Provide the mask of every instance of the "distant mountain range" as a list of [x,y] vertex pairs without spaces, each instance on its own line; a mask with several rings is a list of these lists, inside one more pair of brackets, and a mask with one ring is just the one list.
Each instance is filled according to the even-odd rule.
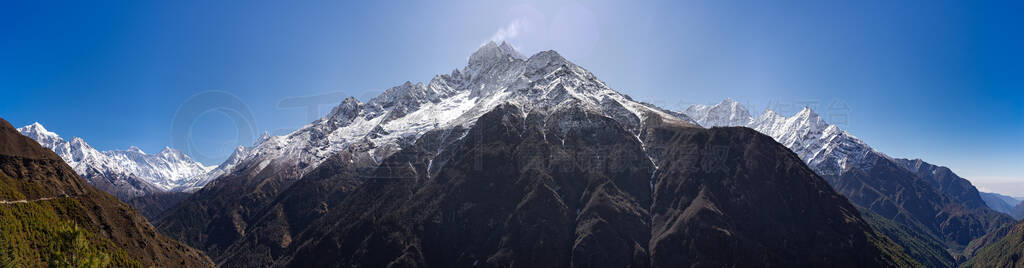
[[[888,234],[911,251],[911,255],[920,260],[931,259],[936,262],[924,263],[929,266],[950,266],[956,264],[955,259],[969,258],[980,245],[972,242],[991,232],[1007,227],[1015,221],[1006,215],[989,208],[976,188],[968,181],[958,176],[947,168],[929,164],[921,160],[895,159],[875,150],[859,139],[835,125],[831,125],[807,107],[790,117],[784,117],[769,109],[755,118],[738,102],[727,99],[715,105],[693,105],[684,112],[704,127],[733,126],[746,126],[770,136],[796,153],[817,173],[831,183],[833,187],[857,205],[878,214],[880,218],[892,221],[925,235],[917,237],[941,242],[944,248],[927,249],[911,246],[915,244],[933,244],[914,239],[900,242],[901,235]],[[947,256],[946,251],[953,253]]]
[[225,267],[309,267],[332,266],[357,267],[595,267],[754,267],[955,267],[962,264],[1014,263],[1021,227],[1010,215],[1024,215],[1024,207],[1011,198],[982,192],[949,169],[917,159],[901,159],[888,156],[806,108],[789,117],[767,110],[756,117],[730,98],[714,105],[694,105],[679,113],[637,101],[608,87],[593,74],[550,50],[526,57],[507,44],[490,42],[471,55],[466,66],[435,77],[427,84],[404,82],[365,102],[349,97],[322,117],[285,136],[263,136],[251,147],[239,147],[223,164],[210,168],[169,147],[153,155],[134,149],[99,152],[77,137],[68,142],[36,123],[17,130],[50,150],[85,180],[142,210],[163,234],[205,251],[217,265]]
[[1024,204],[1022,204],[1023,199],[1018,197],[1014,197],[993,193],[981,192],[981,195],[986,204],[991,208],[997,211],[1008,214],[1018,220],[1024,219]]
[[192,192],[201,188],[212,179],[222,174],[233,166],[235,160],[247,151],[244,147],[240,147],[222,164],[216,167],[209,167],[193,160],[181,151],[167,147],[155,154],[148,154],[133,146],[125,150],[98,151],[81,138],[75,136],[69,141],[62,138],[56,133],[47,130],[44,126],[37,122],[17,129],[19,133],[35,140],[44,147],[52,150],[90,184],[117,197],[141,210],[148,217],[154,217],[185,197],[187,192]]
[[[95,149],[79,137],[73,137],[70,142],[62,138],[56,133],[48,131],[39,123],[34,123],[18,129],[21,134],[29,137],[55,152],[79,174],[116,175],[120,177],[107,180],[111,183],[121,187],[126,196],[135,197],[159,191],[177,191],[184,190],[183,186],[202,180],[213,167],[207,167],[195,161],[180,151],[167,147],[156,154],[148,154],[133,146],[126,150],[99,151]],[[98,176],[86,176],[90,181]]]

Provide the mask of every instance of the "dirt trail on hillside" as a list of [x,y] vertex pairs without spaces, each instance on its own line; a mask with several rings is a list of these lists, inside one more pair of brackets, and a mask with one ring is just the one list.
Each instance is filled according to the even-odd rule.
[[0,204],[12,204],[25,203],[52,200],[62,198],[72,198],[76,196],[68,195],[61,195],[63,196],[49,197],[45,197],[36,199],[28,200],[24,199],[18,200],[0,200]]

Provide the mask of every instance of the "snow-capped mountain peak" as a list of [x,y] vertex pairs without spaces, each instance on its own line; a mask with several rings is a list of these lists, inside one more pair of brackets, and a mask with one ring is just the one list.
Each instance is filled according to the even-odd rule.
[[46,137],[54,139],[60,138],[56,133],[48,131],[43,125],[37,122],[31,124],[18,129],[22,134],[27,136],[34,137]]
[[[170,190],[184,184],[205,178],[208,168],[193,160],[182,152],[172,148],[166,147],[161,151],[154,155],[147,154],[137,147],[132,146],[125,150],[100,151],[92,147],[83,139],[79,137],[74,137],[68,142],[55,133],[47,130],[38,122],[18,129],[20,133],[37,141],[43,146],[52,150],[56,153],[79,174],[89,180],[91,176],[110,175],[120,179],[129,178],[138,178],[163,190]],[[138,185],[138,183],[126,182],[117,185]]]
[[737,101],[730,99],[726,99],[715,105],[691,105],[684,113],[688,115],[695,120],[702,126],[706,127],[725,126],[748,126],[754,119],[746,109]]
[[702,105],[693,105],[684,112],[704,127],[725,126],[740,126],[749,127],[770,136],[796,153],[813,169],[821,175],[836,175],[840,174],[850,167],[865,167],[869,164],[864,160],[871,156],[888,158],[888,156],[876,151],[859,139],[842,130],[837,126],[829,124],[809,107],[805,107],[794,115],[789,117],[782,116],[768,108],[755,119],[737,102],[727,99],[714,106]]
[[327,115],[287,135],[272,137],[254,147],[237,165],[258,170],[274,165],[279,172],[305,174],[331,155],[355,146],[356,152],[376,161],[382,159],[433,129],[467,129],[482,115],[502,104],[511,103],[521,108],[522,112],[546,114],[561,109],[573,107],[601,113],[618,121],[630,130],[638,131],[649,116],[658,116],[668,123],[695,125],[686,115],[661,109],[649,104],[637,102],[611,89],[588,71],[572,63],[554,51],[544,51],[525,59],[508,43],[497,44],[492,42],[481,47],[472,55],[464,68],[436,76],[427,84],[404,82],[363,103],[353,98],[345,99]]
[[137,153],[144,154],[146,153],[140,148],[136,146],[131,146],[128,148],[128,152],[129,151]]
[[765,110],[759,118],[770,117],[782,117],[782,116],[770,108],[766,108]]
[[21,134],[31,138],[35,140],[42,145],[47,148],[52,148],[57,146],[64,141],[59,135],[53,132],[49,131],[41,124],[37,122],[33,122],[35,123],[17,129]]
[[523,59],[523,55],[516,49],[505,41],[503,41],[499,44],[497,44],[493,41],[489,41],[472,54],[469,59],[469,65],[492,64],[496,61],[510,61],[514,59]]
[[821,116],[816,113],[809,107],[805,107],[800,111],[795,116],[800,123],[817,130],[822,130],[829,126],[829,125]]
[[166,147],[160,151],[157,155],[165,159],[172,160],[170,159],[181,160],[191,160],[190,157],[189,157],[179,150],[168,147]]
[[659,117],[663,123],[695,126],[695,122],[684,114],[668,111],[646,103],[638,102],[610,88],[590,72],[572,63],[554,51],[543,51],[525,59],[511,44],[488,42],[470,56],[467,65],[448,74],[436,75],[428,84],[408,82],[392,87],[364,103],[354,98],[347,98],[321,118],[289,134],[282,136],[262,135],[251,148],[240,147],[226,161],[216,168],[205,167],[177,150],[166,148],[153,156],[135,148],[100,153],[78,138],[52,147],[65,152],[66,161],[75,165],[136,175],[165,190],[196,190],[215,178],[242,168],[252,168],[257,172],[272,164],[281,172],[300,176],[314,168],[331,155],[342,150],[350,150],[372,161],[379,161],[434,129],[461,131],[473,125],[479,117],[500,105],[510,103],[522,108],[522,112],[546,114],[569,108],[586,110],[609,116],[637,134],[650,117]]

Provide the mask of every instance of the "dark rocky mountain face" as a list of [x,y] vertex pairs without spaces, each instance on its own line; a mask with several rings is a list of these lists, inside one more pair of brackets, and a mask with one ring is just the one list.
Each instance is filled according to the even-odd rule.
[[[282,225],[281,221],[290,218],[287,225],[304,225],[308,216],[318,217],[316,213],[284,211],[286,207],[309,201],[329,207],[335,192],[325,191],[323,195],[312,194],[313,198],[306,198],[307,190],[296,188],[294,197],[282,196],[298,182],[307,180],[301,187],[334,187],[334,178],[341,178],[348,183],[360,184],[360,179],[344,178],[333,172],[376,168],[386,158],[425,139],[430,132],[442,141],[460,140],[459,130],[470,127],[485,113],[502,103],[513,103],[528,110],[547,113],[560,107],[574,107],[591,111],[614,119],[631,131],[638,131],[647,116],[663,116],[663,120],[689,124],[686,116],[637,102],[609,88],[589,72],[563,58],[554,51],[541,52],[527,58],[512,52],[509,45],[488,44],[470,58],[469,65],[459,71],[434,77],[429,84],[407,83],[387,90],[365,103],[350,97],[322,118],[287,135],[264,138],[242,157],[233,168],[165,214],[157,223],[163,232],[204,249],[217,260],[224,260],[226,255],[237,255],[226,251],[236,243],[246,243],[256,248],[235,247],[237,250],[266,252],[261,247],[281,247],[290,235],[275,233],[275,239],[264,239],[261,226]],[[430,160],[425,169],[433,171],[432,165],[440,165],[442,161]],[[266,242],[243,241],[250,234],[257,234],[252,239]],[[433,152],[440,157],[450,150]]]
[[895,162],[912,173],[930,183],[932,187],[949,197],[966,208],[971,209],[986,207],[985,203],[977,189],[967,180],[956,175],[949,168],[930,164],[919,159],[894,159]]
[[[930,164],[921,160],[895,159],[898,164],[930,184],[936,189],[954,201],[961,208],[952,208],[947,205],[935,219],[941,220],[939,227],[941,231],[945,232],[947,239],[954,239],[958,247],[963,245],[964,249],[961,255],[965,258],[971,258],[980,247],[984,247],[993,242],[993,236],[1002,237],[1015,221],[1014,218],[989,207],[977,189],[967,180],[953,173],[949,168]],[[968,241],[965,245],[962,241]]]
[[315,221],[336,207],[349,193],[361,184],[362,178],[374,168],[375,162],[360,154],[349,149],[333,156],[282,193],[252,221],[253,225],[248,228],[246,235],[226,249],[225,253],[219,256],[215,261],[226,267],[248,267],[267,266],[295,241],[295,236]]
[[[263,210],[243,237],[215,260],[225,267],[246,267],[270,265],[283,255],[299,234],[335,208],[354,190],[369,178],[373,178],[375,169],[397,168],[401,167],[378,166],[376,162],[360,152],[365,151],[359,146],[370,146],[367,144],[355,146],[333,156],[286,190],[267,208]],[[403,159],[415,166],[418,176],[425,178],[432,171],[436,176],[436,167],[443,166],[452,156],[453,150],[445,150],[465,134],[466,129],[456,128],[431,131],[422,136],[416,143],[409,145],[393,157],[397,159]],[[404,178],[414,182],[416,178]]]
[[904,225],[911,230],[940,239],[956,255],[971,256],[963,251],[972,241],[1013,222],[1011,218],[988,208],[980,198],[973,186],[960,184],[958,177],[940,175],[918,176],[914,172],[928,169],[909,169],[902,167],[894,161],[881,157],[867,158],[868,167],[847,169],[841,176],[824,176],[838,192],[842,193],[855,204],[870,209],[883,217]]
[[203,253],[162,235],[139,213],[113,196],[91,186],[76,174],[59,156],[27,137],[21,135],[6,121],[0,118],[0,200],[6,201],[0,204],[0,244],[5,245],[0,251],[0,261],[11,261],[15,266],[76,265],[86,259],[115,266],[207,267],[214,265]]
[[[959,248],[994,225],[975,216],[988,214],[967,209],[920,178],[891,161],[843,177],[826,177],[859,205],[879,211],[875,221],[907,225],[890,229],[888,234],[916,233],[899,237],[901,248],[869,228],[845,200],[835,202],[832,190],[810,194],[821,178],[798,169],[802,161],[777,143],[763,145],[762,137],[737,130],[700,130],[688,117],[636,102],[606,87],[590,73],[548,50],[526,59],[498,50],[494,53],[476,53],[464,70],[436,77],[428,85],[407,83],[389,90],[365,104],[349,98],[325,117],[287,136],[269,138],[230,171],[168,212],[158,223],[162,231],[203,249],[223,266],[310,265],[373,266],[396,264],[443,266],[501,265],[556,266],[667,266],[678,263],[717,265],[754,265],[760,262],[734,261],[702,247],[712,244],[776,266],[816,265],[839,259],[851,264],[897,266],[914,264],[905,255],[919,257],[922,263],[948,265],[951,255],[935,251],[933,241]],[[666,169],[666,165],[710,167],[701,155],[719,151],[744,152],[719,159],[743,170],[718,173],[706,170]],[[842,226],[809,234],[797,232],[824,223]],[[664,255],[676,248],[693,254],[684,257]],[[809,192],[790,196],[786,186]],[[676,198],[658,202],[657,193]],[[676,146],[691,146],[688,156]],[[732,134],[752,141],[728,140]],[[780,235],[762,233],[779,228]],[[507,105],[491,115],[500,102]],[[846,244],[827,244],[836,238]],[[713,132],[715,139],[700,139]],[[686,145],[675,139],[687,136]],[[662,172],[677,172],[665,179]],[[715,235],[722,228],[727,235]]]
[[[830,182],[837,191],[846,196],[855,204],[868,209],[883,219],[903,226],[899,228],[893,228],[880,220],[870,222],[882,224],[875,228],[895,231],[902,239],[895,239],[906,248],[917,250],[922,262],[932,263],[945,257],[935,258],[934,250],[925,246],[920,237],[930,237],[939,240],[951,254],[969,256],[962,250],[980,237],[1013,221],[988,208],[974,186],[947,168],[930,164],[920,160],[893,159],[873,149],[865,143],[834,125],[830,125],[821,117],[806,107],[792,117],[785,117],[768,109],[755,119],[739,102],[727,99],[716,105],[694,105],[686,110],[687,114],[704,126],[747,126],[771,136],[801,156],[814,171]],[[916,235],[901,234],[908,231],[920,234]],[[940,266],[951,266],[947,263]]]
[[[302,235],[299,255],[316,254],[320,250],[341,251],[331,256],[313,259],[296,255],[294,265],[384,265],[404,254],[419,255],[406,257],[410,263],[444,266],[472,266],[474,262],[483,265],[490,262],[531,266],[565,266],[571,261],[566,251],[573,249],[575,233],[589,233],[598,228],[605,229],[608,225],[598,220],[584,226],[573,226],[576,220],[627,208],[632,212],[612,221],[616,224],[632,224],[633,228],[604,231],[622,232],[620,242],[604,244],[581,237],[577,248],[601,246],[625,249],[612,256],[594,254],[593,258],[615,258],[616,263],[645,263],[647,234],[644,227],[646,213],[638,203],[649,203],[649,180],[653,166],[640,149],[637,139],[620,128],[609,118],[590,116],[588,123],[598,126],[584,129],[560,129],[555,121],[546,122],[536,114],[528,121],[515,106],[508,106],[480,118],[480,123],[457,144],[449,148],[452,158],[431,177],[427,167],[439,164],[429,161],[432,152],[418,149],[405,150],[388,159],[366,182],[317,225]],[[396,233],[409,241],[420,241],[413,247],[401,246],[397,238],[368,245],[354,244],[332,249],[332,243],[321,236],[365,237],[375,240]],[[628,159],[629,166],[608,166],[609,158]],[[563,118],[588,115],[568,112],[553,116]],[[575,137],[586,137],[596,146],[585,146]],[[572,177],[574,180],[556,180],[555,177]],[[619,204],[613,204],[608,198],[619,198]],[[568,125],[580,120],[563,120]]]
[[[667,145],[668,151],[661,162],[655,185],[651,248],[654,267],[672,267],[684,264],[713,267],[731,266],[736,267],[763,266],[798,267],[843,266],[894,266],[916,264],[903,254],[901,249],[883,236],[876,233],[860,217],[856,209],[805,165],[796,155],[769,137],[747,128],[713,128],[708,130],[692,129],[679,129]],[[745,252],[744,257],[738,258],[731,252]]]
[[[248,222],[258,215],[260,208],[266,207],[278,194],[297,180],[294,169],[280,168],[272,165],[258,171],[242,167],[236,172],[221,177],[191,195],[156,221],[158,227],[164,233],[174,238],[203,249],[212,256],[218,256],[230,245],[246,234]],[[256,165],[256,163],[243,163],[249,165]]]
[[[345,266],[379,267],[388,265],[450,267],[491,266],[563,267],[567,266],[650,267],[705,266],[917,266],[900,247],[873,230],[860,217],[856,209],[805,166],[794,154],[768,137],[746,128],[704,129],[666,126],[648,128],[639,139],[609,118],[570,108],[545,115],[534,113],[524,116],[518,107],[506,105],[484,115],[464,138],[446,149],[455,152],[439,167],[434,153],[415,146],[389,158],[341,202],[297,237],[276,264],[298,267]],[[659,150],[657,160],[649,158],[644,148]]]

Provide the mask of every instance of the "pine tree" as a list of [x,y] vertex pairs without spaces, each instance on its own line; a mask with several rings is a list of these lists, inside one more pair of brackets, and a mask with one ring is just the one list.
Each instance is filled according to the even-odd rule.
[[10,268],[21,267],[22,262],[21,262],[19,257],[16,254],[11,246],[5,243],[6,247],[0,248],[0,268]]
[[56,267],[65,267],[88,268],[108,267],[111,263],[111,259],[109,255],[90,245],[85,232],[76,225],[70,226],[62,226],[58,231],[57,235],[58,239],[55,243],[55,247],[51,252],[51,266]]

